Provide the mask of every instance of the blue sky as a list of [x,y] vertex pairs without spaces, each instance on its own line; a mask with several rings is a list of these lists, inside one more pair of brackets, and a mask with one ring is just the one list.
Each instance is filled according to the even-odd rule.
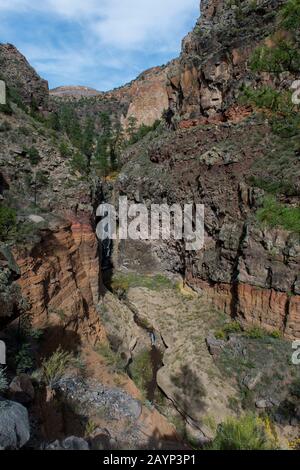
[[62,85],[82,85],[89,86],[105,91],[124,84],[133,79],[142,71],[152,66],[164,64],[179,54],[182,39],[193,27],[199,15],[199,0],[0,0],[0,42],[8,42],[14,44],[27,58],[43,78],[48,79],[50,88]]

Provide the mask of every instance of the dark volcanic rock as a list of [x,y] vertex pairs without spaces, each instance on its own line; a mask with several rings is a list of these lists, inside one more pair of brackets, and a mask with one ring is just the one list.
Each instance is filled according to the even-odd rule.
[[38,107],[43,109],[47,109],[48,97],[48,85],[47,81],[42,79],[30,65],[24,56],[11,44],[0,44],[0,77],[4,79],[8,87],[14,89],[18,94],[24,103],[35,108]]

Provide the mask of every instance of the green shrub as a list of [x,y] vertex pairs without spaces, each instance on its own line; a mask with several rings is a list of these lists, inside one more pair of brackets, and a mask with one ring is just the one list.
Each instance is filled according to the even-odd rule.
[[152,379],[153,373],[152,367],[152,363],[150,353],[148,350],[143,350],[137,354],[134,358],[132,363],[130,366],[130,373],[133,380],[143,395],[143,396],[147,396],[147,388]]
[[242,330],[241,326],[238,321],[234,321],[224,325],[222,329],[218,330],[215,334],[215,337],[218,339],[227,339],[229,334],[236,333],[240,333]]
[[267,225],[271,227],[281,227],[288,231],[296,233],[300,233],[300,207],[293,207],[284,205],[280,203],[272,196],[267,196],[265,198],[263,207],[257,211],[257,218],[259,222]]
[[262,189],[266,192],[275,195],[281,193],[287,196],[293,196],[298,195],[297,188],[296,190],[295,186],[287,181],[277,181],[274,179],[270,179],[252,176],[248,178],[249,184]]
[[59,148],[60,153],[63,158],[65,158],[69,156],[70,154],[70,149],[68,145],[65,141],[64,141],[60,143]]
[[218,427],[217,434],[210,448],[213,450],[270,450],[275,448],[275,441],[269,436],[264,422],[259,419],[252,414],[250,414],[238,419],[229,418]]
[[256,107],[268,117],[273,132],[283,137],[291,137],[298,134],[300,129],[300,115],[295,105],[293,104],[291,91],[279,91],[270,86],[264,86],[257,89],[254,89],[250,87],[244,87],[239,98],[240,104],[247,104]]
[[22,373],[26,373],[32,369],[34,365],[34,361],[30,344],[28,343],[23,343],[15,358],[16,365],[16,369],[18,374]]
[[11,230],[16,227],[16,212],[14,209],[7,207],[3,205],[0,205],[0,240],[5,240]]
[[53,387],[63,376],[67,368],[72,362],[73,356],[69,352],[63,351],[60,346],[48,359],[44,359],[41,366],[42,372],[42,379],[48,386]]
[[89,171],[88,162],[87,158],[82,154],[80,152],[76,152],[73,156],[70,162],[70,165],[73,171],[77,171],[78,172],[82,175],[87,175]]
[[34,147],[26,148],[26,147],[23,149],[24,151],[28,157],[31,164],[35,166],[36,165],[40,162],[41,158],[39,153],[37,149]]
[[156,130],[159,126],[161,122],[160,120],[157,120],[150,126],[143,124],[137,128],[135,127],[137,122],[136,119],[132,119],[130,124],[129,122],[129,127],[127,131],[130,137],[128,143],[130,145],[132,145],[138,142],[144,138],[145,136],[151,132]]
[[283,7],[281,11],[281,26],[287,29],[288,30],[295,30],[300,27],[300,0],[289,0]]
[[242,93],[239,100],[242,104],[250,104],[259,108],[265,108],[274,111],[282,111],[284,110],[291,111],[294,106],[291,99],[292,93],[290,92],[281,92],[270,86],[264,86],[257,89],[253,89],[252,87],[245,87],[242,89]]
[[281,38],[276,40],[275,37],[275,47],[261,46],[256,49],[250,61],[250,66],[253,71],[258,72],[267,72],[277,74],[287,71],[294,73],[298,71],[300,66],[300,53],[293,41]]
[[0,393],[4,392],[7,389],[8,385],[8,381],[7,379],[5,370],[0,366]]

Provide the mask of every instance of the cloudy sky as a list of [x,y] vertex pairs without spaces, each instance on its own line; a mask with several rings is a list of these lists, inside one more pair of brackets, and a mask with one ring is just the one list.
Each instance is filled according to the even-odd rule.
[[179,53],[182,39],[193,26],[199,14],[199,0],[0,0],[0,42],[8,42],[16,45],[41,75],[48,80],[51,88],[61,85],[79,84],[96,88],[100,90],[107,90],[123,84],[134,78],[142,71],[152,66],[164,64]]

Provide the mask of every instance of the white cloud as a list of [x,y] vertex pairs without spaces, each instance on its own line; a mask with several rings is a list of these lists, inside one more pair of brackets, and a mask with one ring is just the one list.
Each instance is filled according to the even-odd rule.
[[[14,31],[10,34],[1,34],[2,38],[16,43],[41,74],[55,76],[55,69],[67,81],[67,76],[73,76],[72,82],[82,80],[88,67],[90,72],[94,66],[94,81],[97,75],[96,68],[102,69],[102,76],[105,68],[118,71],[124,70],[124,76],[133,78],[133,73],[142,71],[141,63],[147,55],[154,57],[172,57],[178,53],[181,41],[191,23],[191,19],[198,17],[199,0],[8,0],[0,0],[0,11],[3,17],[0,32],[6,33],[5,19],[17,17],[20,13],[27,18],[31,16],[36,23],[32,32],[24,31],[13,27],[13,22],[9,25]],[[61,21],[65,21],[67,26],[61,29]],[[72,34],[67,34],[68,28],[72,29]],[[55,25],[59,21],[59,26]]]
[[8,11],[44,12],[81,23],[87,32],[95,33],[105,45],[126,49],[130,48],[139,49],[148,41],[153,41],[157,44],[161,42],[163,47],[167,47],[165,42],[173,43],[174,36],[180,33],[182,26],[193,11],[200,0],[73,0],[31,0],[0,0],[0,10],[10,12]]
[[[103,16],[99,21],[94,24],[94,29],[105,44],[125,49],[131,48],[138,49],[142,48],[148,41],[154,42],[162,47],[166,47],[166,41],[172,43],[174,36],[178,35],[183,25],[195,7],[195,0],[156,0],[105,0],[102,2],[103,10]],[[183,38],[177,37],[177,42]]]

